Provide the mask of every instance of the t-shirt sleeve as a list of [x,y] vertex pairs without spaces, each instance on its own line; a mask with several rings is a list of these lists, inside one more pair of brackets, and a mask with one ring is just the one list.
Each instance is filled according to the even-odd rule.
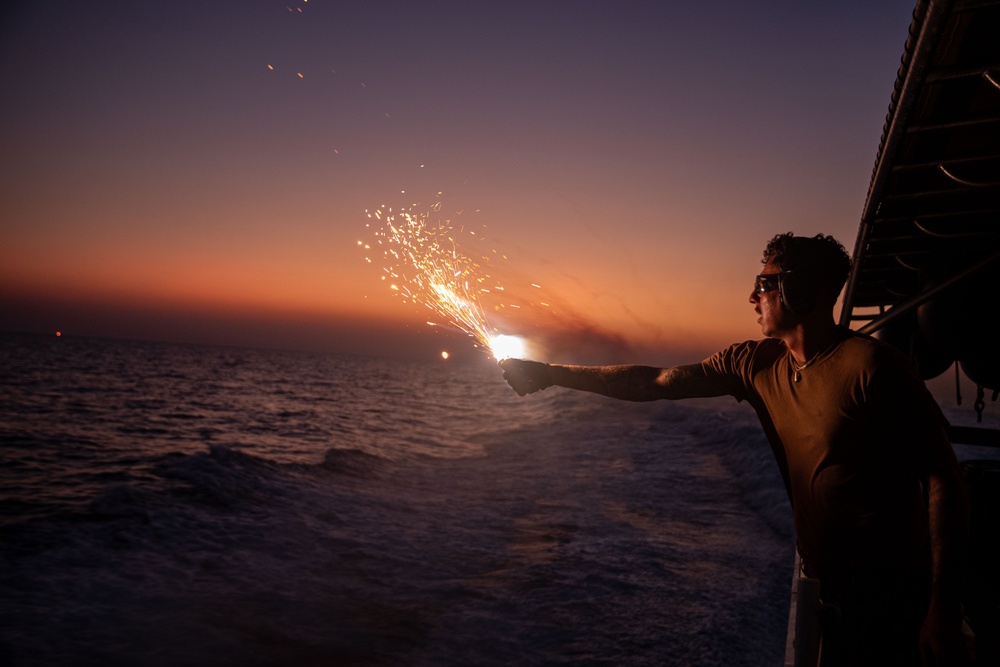
[[748,341],[741,343],[735,344],[715,354],[701,362],[702,369],[708,379],[719,387],[719,393],[733,396],[739,401],[746,400],[749,396],[749,392],[752,364],[758,345],[758,341]]

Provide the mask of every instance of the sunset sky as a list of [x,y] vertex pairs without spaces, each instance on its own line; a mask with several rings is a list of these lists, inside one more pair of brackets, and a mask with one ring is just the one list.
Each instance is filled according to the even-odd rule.
[[416,355],[470,350],[471,341],[426,324],[430,311],[395,298],[358,244],[373,239],[365,212],[379,206],[440,206],[506,260],[495,268],[510,297],[528,304],[512,319],[497,317],[495,327],[540,341],[533,355],[548,360],[693,361],[733,341],[760,336],[747,299],[763,246],[775,232],[832,233],[851,251],[915,0],[833,2],[460,2],[226,1],[74,2],[18,3],[0,15],[0,330]]

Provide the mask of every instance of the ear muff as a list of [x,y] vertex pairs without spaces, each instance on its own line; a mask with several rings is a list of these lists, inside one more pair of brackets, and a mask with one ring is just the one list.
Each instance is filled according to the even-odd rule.
[[779,275],[779,295],[783,307],[794,314],[808,314],[816,305],[815,287],[804,274],[787,271]]

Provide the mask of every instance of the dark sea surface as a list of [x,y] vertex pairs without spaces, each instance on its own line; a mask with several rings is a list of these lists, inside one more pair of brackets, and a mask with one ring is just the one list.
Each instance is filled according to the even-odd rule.
[[556,389],[519,399],[489,359],[424,362],[105,340],[0,334],[0,665],[780,665],[783,657],[793,553],[791,520],[779,475],[754,415],[731,400],[635,404]]

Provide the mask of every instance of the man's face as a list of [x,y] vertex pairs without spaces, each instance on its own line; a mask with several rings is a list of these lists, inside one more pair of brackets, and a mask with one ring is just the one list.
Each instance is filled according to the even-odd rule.
[[763,281],[767,291],[758,292],[756,286],[750,297],[750,303],[754,305],[755,312],[758,316],[757,322],[761,327],[763,335],[767,337],[779,337],[781,333],[791,327],[793,316],[783,308],[777,286],[777,277],[780,272],[777,266],[768,261],[760,272],[760,276],[775,276],[771,281]]

